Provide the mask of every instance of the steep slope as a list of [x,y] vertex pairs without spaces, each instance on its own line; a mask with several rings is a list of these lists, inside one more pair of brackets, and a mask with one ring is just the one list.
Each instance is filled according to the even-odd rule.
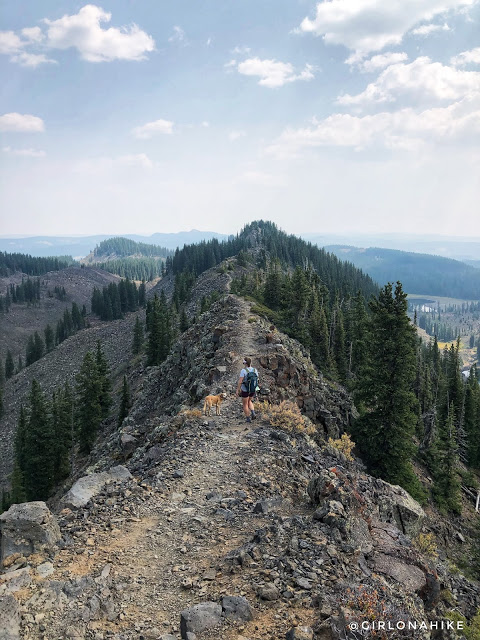
[[[111,282],[118,282],[120,278],[114,275],[98,269],[70,267],[59,271],[53,271],[40,276],[41,286],[41,298],[40,303],[33,306],[12,304],[9,312],[0,315],[0,352],[4,361],[7,348],[11,351],[15,359],[19,355],[24,357],[26,344],[29,336],[37,330],[43,336],[44,330],[48,323],[55,329],[56,322],[62,317],[65,309],[71,309],[72,302],[76,302],[81,310],[84,303],[89,310],[93,289],[105,287]],[[22,280],[22,274],[17,273],[9,277],[0,279],[0,295],[4,295],[10,283],[19,284]],[[55,287],[65,288],[66,295],[65,300],[59,300],[54,296]]]
[[[129,640],[144,638],[171,640],[198,638],[278,640],[294,629],[289,637],[329,640],[352,637],[346,625],[370,621],[425,623],[444,619],[452,608],[471,618],[480,604],[480,587],[449,571],[443,551],[437,560],[421,554],[411,540],[431,531],[432,524],[420,507],[402,490],[365,475],[360,462],[349,461],[338,450],[323,443],[325,434],[336,436],[348,427],[352,408],[345,390],[322,380],[298,343],[277,331],[274,341],[266,341],[269,327],[245,301],[228,294],[202,316],[202,322],[186,331],[162,366],[131,372],[139,380],[134,405],[120,432],[113,432],[92,451],[89,472],[104,472],[121,461],[133,475],[124,472],[102,482],[79,503],[69,496],[52,502],[62,536],[56,553],[9,560],[8,572],[22,570],[22,588],[13,594],[20,607],[22,638],[37,639],[48,637]],[[259,370],[262,395],[274,402],[288,397],[307,409],[318,428],[310,436],[271,424],[261,411],[257,420],[247,425],[233,392],[244,354],[252,355]],[[221,416],[199,417],[187,410],[199,408],[206,392],[228,391]],[[188,636],[195,628],[186,612],[181,625],[181,611],[199,604],[205,629]],[[430,631],[421,628],[389,633],[388,638],[432,638]]]
[[26,405],[32,380],[36,379],[48,396],[67,381],[73,386],[75,382],[75,377],[79,370],[86,352],[95,350],[97,341],[100,340],[107,359],[111,368],[114,379],[124,372],[131,357],[130,348],[136,314],[130,314],[125,319],[104,323],[82,330],[67,339],[42,358],[6,381],[4,390],[5,406],[0,421],[0,487],[4,486],[6,478],[12,469],[13,441],[21,404]]

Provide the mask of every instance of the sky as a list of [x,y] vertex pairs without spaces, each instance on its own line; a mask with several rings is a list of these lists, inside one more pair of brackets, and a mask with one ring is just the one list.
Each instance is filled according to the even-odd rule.
[[1,0],[0,71],[3,80],[0,92],[0,235],[149,234],[196,229],[232,233],[254,218],[273,220],[289,233],[434,233],[452,236],[480,236],[480,0],[207,0],[107,0],[94,4],[47,0]]

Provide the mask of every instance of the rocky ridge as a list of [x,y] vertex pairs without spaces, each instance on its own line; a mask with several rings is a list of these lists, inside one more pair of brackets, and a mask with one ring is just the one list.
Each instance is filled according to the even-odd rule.
[[[0,620],[9,620],[8,640],[70,638],[104,640],[220,638],[227,640],[276,640],[280,638],[336,640],[359,637],[347,624],[376,619],[427,622],[442,619],[452,608],[471,618],[480,604],[480,586],[450,572],[444,553],[436,559],[418,550],[417,534],[430,532],[434,524],[406,492],[367,475],[359,461],[348,461],[342,453],[324,443],[327,435],[337,437],[349,427],[354,411],[347,392],[319,375],[298,343],[271,329],[267,322],[252,312],[249,303],[227,293],[182,336],[162,366],[135,370],[138,381],[135,404],[120,430],[111,433],[93,450],[87,479],[74,486],[70,495],[50,503],[60,528],[60,539],[30,556],[23,551],[5,555],[0,583]],[[311,436],[273,426],[260,414],[256,421],[246,424],[234,391],[243,355],[252,355],[259,371],[262,396],[275,403],[286,398],[298,404],[318,428]],[[206,392],[228,391],[220,415],[207,418],[195,414]],[[449,631],[421,629],[389,633],[388,638],[456,638]],[[80,500],[71,499],[86,488]]]

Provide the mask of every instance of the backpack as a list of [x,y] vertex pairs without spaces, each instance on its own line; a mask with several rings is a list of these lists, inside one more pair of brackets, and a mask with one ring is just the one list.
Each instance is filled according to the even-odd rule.
[[247,368],[247,374],[243,382],[247,390],[247,393],[255,393],[258,385],[258,375],[256,370],[249,371]]

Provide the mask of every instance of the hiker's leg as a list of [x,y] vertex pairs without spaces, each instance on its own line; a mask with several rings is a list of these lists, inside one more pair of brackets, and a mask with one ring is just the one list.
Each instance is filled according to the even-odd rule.
[[253,397],[249,397],[248,400],[249,400],[248,404],[249,410],[254,412],[254,410]]
[[243,409],[245,416],[248,417],[250,416],[249,402],[249,398],[248,396],[246,397],[242,397],[242,401]]

